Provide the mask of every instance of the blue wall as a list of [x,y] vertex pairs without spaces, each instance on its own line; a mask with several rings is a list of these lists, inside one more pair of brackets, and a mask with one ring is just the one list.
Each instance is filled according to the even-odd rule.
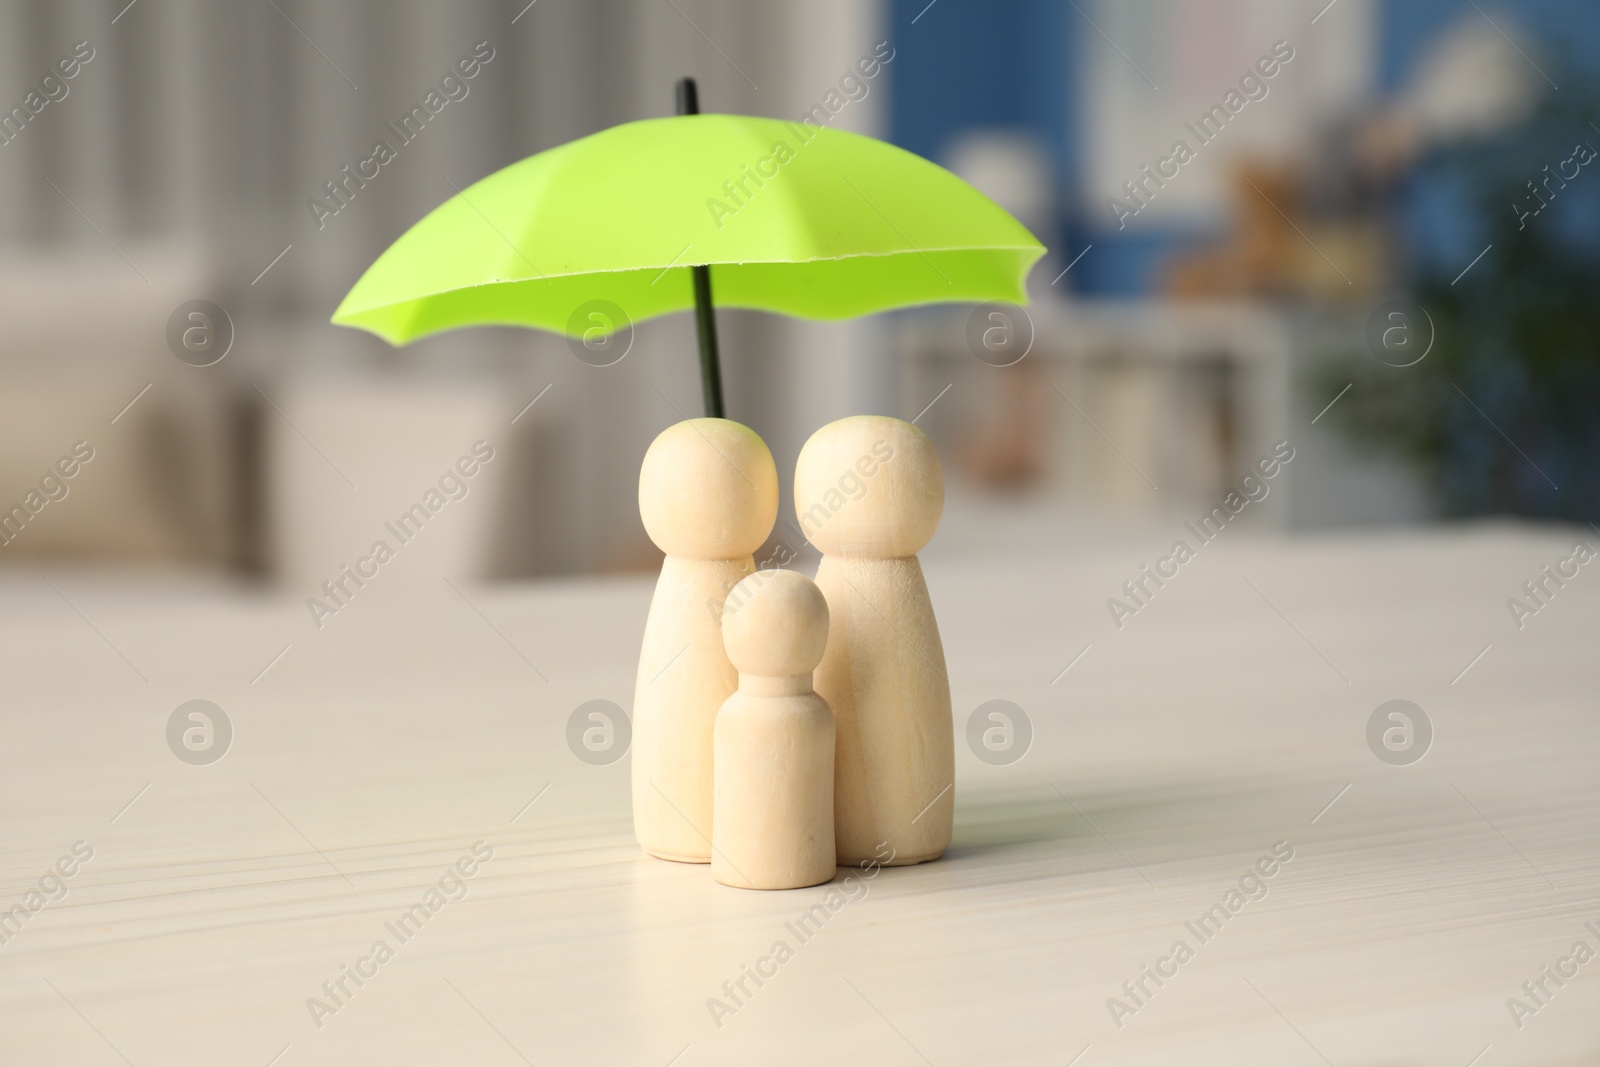
[[[1508,27],[1504,12],[1527,33],[1536,37],[1541,52],[1590,69],[1600,69],[1600,4],[1592,0],[1516,0],[1512,3],[1481,0],[1478,6],[1499,26]],[[1427,43],[1450,22],[1464,14],[1478,15],[1465,0],[1384,0],[1380,3],[1379,80],[1381,89],[1390,90],[1402,85]]]
[[[1032,132],[1047,148],[1061,175],[1064,216],[1056,232],[1038,235],[1067,262],[1092,238],[1096,248],[1063,283],[1092,294],[1134,294],[1148,290],[1154,266],[1173,248],[1195,236],[1175,230],[1137,235],[1090,232],[1077,207],[1082,145],[1077,123],[1080,88],[1075,77],[1075,57],[1092,28],[1072,6],[1059,0],[940,0],[928,9],[926,0],[890,0],[888,33],[898,52],[889,77],[890,139],[903,147],[938,161],[952,137],[972,127],[1004,127]],[[1467,0],[1379,0],[1378,87],[1387,93],[1404,83],[1426,45],[1443,27],[1464,14],[1477,15]],[[1551,54],[1570,49],[1569,62],[1600,68],[1600,0],[1516,0],[1514,20]],[[1412,211],[1449,214],[1446,206],[1414,202]],[[1503,25],[1498,13],[1511,7],[1479,0],[1485,11]]]

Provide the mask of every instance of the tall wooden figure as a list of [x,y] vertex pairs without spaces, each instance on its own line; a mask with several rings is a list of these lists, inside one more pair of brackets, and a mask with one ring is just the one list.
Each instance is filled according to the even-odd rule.
[[810,579],[791,570],[760,570],[741,581],[729,595],[723,613],[725,649],[740,675],[739,688],[722,706],[715,725],[715,796],[712,874],[717,881],[734,887],[770,890],[801,888],[829,881],[835,876],[834,791],[835,727],[833,713],[813,689],[813,672],[825,650],[829,612],[823,595]]
[[755,569],[752,554],[767,539],[776,518],[778,498],[776,466],[767,447],[751,429],[729,420],[703,418],[677,423],[661,433],[646,452],[639,476],[640,517],[650,538],[666,555],[646,622],[634,699],[631,777],[634,830],[639,843],[650,854],[669,861],[710,862],[713,812],[713,732],[717,711],[738,686],[738,677],[724,650],[720,619],[728,591]]
[[844,866],[882,857],[877,848],[885,842],[894,850],[889,865],[913,864],[939,858],[950,842],[954,803],[954,744],[950,689],[936,620],[916,553],[932,538],[942,513],[944,487],[941,466],[931,442],[911,424],[890,417],[860,416],[839,420],[818,430],[802,449],[797,464],[794,495],[802,533],[824,554],[815,580],[827,598],[830,622],[826,651],[815,676],[816,691],[829,703],[836,716],[835,822],[838,862]]

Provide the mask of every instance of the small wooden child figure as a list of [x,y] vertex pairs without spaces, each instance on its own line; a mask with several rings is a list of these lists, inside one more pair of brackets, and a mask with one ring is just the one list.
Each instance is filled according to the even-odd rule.
[[821,591],[805,575],[783,570],[757,570],[730,591],[723,610],[723,637],[728,658],[739,673],[738,690],[724,702],[715,721],[712,874],[719,883],[735,887],[773,890],[799,888],[827,882],[835,876],[834,795],[835,724],[831,708],[813,691],[812,676],[828,641],[828,607]]

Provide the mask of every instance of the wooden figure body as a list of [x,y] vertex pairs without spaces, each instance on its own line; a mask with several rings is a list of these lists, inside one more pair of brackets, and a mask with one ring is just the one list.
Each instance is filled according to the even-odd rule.
[[791,571],[761,569],[740,582],[728,596],[722,621],[727,655],[739,673],[739,687],[722,706],[715,725],[715,791],[711,869],[715,879],[728,886],[770,890],[800,888],[830,881],[835,875],[834,796],[835,722],[828,704],[812,690],[812,674],[823,653],[828,633],[828,608],[822,593],[807,577]]
[[646,851],[660,859],[706,863],[711,857],[713,798],[713,730],[718,709],[737,686],[737,675],[726,656],[721,635],[721,609],[730,588],[755,569],[752,554],[765,540],[775,522],[778,496],[776,468],[768,448],[752,430],[726,419],[692,419],[667,428],[651,445],[640,468],[639,511],[648,536],[666,555],[645,626],[634,700],[631,778],[635,836]]
[[889,417],[857,416],[825,425],[804,445],[797,464],[794,495],[802,533],[824,554],[815,580],[828,601],[830,625],[826,650],[815,677],[817,693],[831,706],[836,719],[835,822],[838,863],[848,865],[881,858],[880,844],[894,849],[888,865],[915,864],[940,857],[950,842],[954,805],[954,738],[949,683],[937,625],[916,553],[931,539],[942,513],[944,486],[938,457],[927,437],[909,423]]

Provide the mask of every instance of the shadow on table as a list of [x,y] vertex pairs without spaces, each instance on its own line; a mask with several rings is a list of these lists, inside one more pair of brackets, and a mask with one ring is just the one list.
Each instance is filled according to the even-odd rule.
[[1282,800],[1282,784],[1168,780],[1157,783],[1130,783],[1122,788],[1088,787],[1070,791],[1057,783],[1035,781],[1014,789],[973,788],[959,801],[952,843],[945,856],[951,859],[993,855],[1041,844],[1078,842],[1154,856],[1157,861],[1225,854],[1258,846],[1260,837],[1282,827],[1272,815]]

